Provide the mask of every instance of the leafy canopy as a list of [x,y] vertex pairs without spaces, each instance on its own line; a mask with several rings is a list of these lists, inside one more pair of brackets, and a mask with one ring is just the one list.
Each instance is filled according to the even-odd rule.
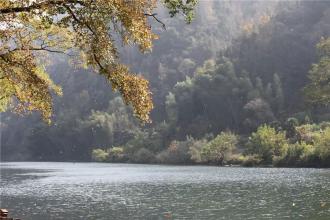
[[[153,33],[149,24],[148,18],[152,18],[161,23],[153,12],[157,5],[158,0],[136,0],[132,1],[120,0],[0,0],[0,83],[1,89],[0,110],[4,111],[9,107],[13,107],[18,113],[27,113],[33,111],[40,111],[44,120],[50,123],[52,111],[52,92],[62,95],[61,88],[52,82],[45,69],[45,55],[49,53],[62,53],[71,57],[74,63],[92,68],[106,78],[115,90],[120,92],[126,104],[131,104],[137,117],[143,121],[149,121],[149,113],[153,107],[148,81],[142,77],[129,71],[128,67],[120,63],[115,39],[119,35],[123,45],[137,45],[141,52],[151,51],[153,39],[157,39],[157,35]],[[179,13],[185,15],[187,23],[191,21],[194,6],[197,4],[197,0],[165,0],[161,2],[169,9],[171,17]]]
[[304,89],[305,95],[308,101],[314,104],[319,104],[328,105],[330,102],[330,38],[322,38],[320,42],[317,44],[317,48],[320,58],[318,64],[313,64],[308,76],[311,82]]
[[281,131],[277,131],[273,128],[267,125],[263,125],[258,128],[256,132],[252,133],[251,137],[249,137],[248,148],[248,153],[253,154],[259,155],[264,161],[265,162],[270,162],[272,161],[274,156],[279,156],[283,155],[286,149],[288,144],[287,143],[286,136],[285,132]]
[[234,134],[230,132],[221,132],[221,133],[203,147],[201,152],[203,160],[210,162],[222,163],[222,162],[227,160],[232,152],[234,150],[235,150],[238,143],[238,137]]

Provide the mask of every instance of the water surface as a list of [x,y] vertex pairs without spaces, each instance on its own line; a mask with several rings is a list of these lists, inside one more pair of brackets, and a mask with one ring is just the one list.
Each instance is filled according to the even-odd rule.
[[330,220],[330,169],[240,168],[228,168],[201,166],[172,166],[150,165],[86,163],[54,163],[22,162],[20,163],[1,163],[1,190],[0,207],[9,209],[11,216],[27,220],[64,219],[74,220],[79,219],[107,220],[126,219],[156,220],[161,219],[208,219],[305,219]]

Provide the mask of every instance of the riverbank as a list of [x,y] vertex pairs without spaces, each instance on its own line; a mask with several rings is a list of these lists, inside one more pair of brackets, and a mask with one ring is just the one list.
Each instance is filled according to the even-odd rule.
[[305,166],[304,165],[298,166],[275,166],[271,164],[261,164],[250,166],[251,165],[237,164],[227,164],[221,165],[217,164],[199,163],[141,163],[125,161],[120,161],[122,162],[116,161],[117,162],[109,161],[56,161],[40,161],[42,160],[36,161],[9,161],[3,160],[0,162],[4,164],[9,163],[58,163],[79,164],[87,164],[91,163],[104,164],[112,164],[121,165],[119,164],[128,165],[152,165],[173,166],[196,166],[215,167],[219,167],[224,168],[228,167],[233,168],[237,167],[238,168],[314,168],[312,169],[318,168],[316,169],[330,168],[329,166],[321,166],[317,165],[311,166],[313,165]]
[[153,144],[149,144],[148,140],[142,140],[138,139],[125,145],[106,148],[94,148],[91,155],[92,161],[105,162],[124,162],[148,164],[156,163],[159,164],[202,164],[219,165],[223,166],[228,165],[237,165],[249,167],[267,166],[282,167],[330,167],[330,123],[312,124],[307,124],[296,126],[292,123],[291,127],[284,130],[282,128],[268,125],[262,125],[248,137],[235,134],[229,131],[222,132],[216,136],[211,136],[207,138],[195,139],[187,136],[186,140],[179,141],[175,140],[170,142],[165,149],[157,147]]

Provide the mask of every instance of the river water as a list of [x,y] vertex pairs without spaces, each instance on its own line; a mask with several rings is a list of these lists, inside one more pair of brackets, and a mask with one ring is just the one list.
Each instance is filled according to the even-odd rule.
[[60,219],[74,220],[82,219],[105,220],[128,219],[154,220],[163,219],[205,219],[209,220],[216,219],[307,219],[330,220],[330,169],[241,168],[197,166],[174,166],[122,164],[83,163],[22,162],[13,163],[1,163],[1,202],[0,207],[9,209],[11,216],[25,220],[37,220]]

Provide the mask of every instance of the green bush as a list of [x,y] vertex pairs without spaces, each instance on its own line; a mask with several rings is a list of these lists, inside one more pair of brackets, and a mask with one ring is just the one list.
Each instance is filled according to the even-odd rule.
[[194,140],[190,146],[189,145],[189,150],[190,158],[193,162],[198,163],[203,163],[202,156],[201,152],[203,147],[204,146],[207,144],[207,140],[206,139],[203,139],[199,140]]
[[126,152],[131,156],[140,149],[145,148],[154,153],[158,152],[162,150],[167,149],[166,148],[168,144],[168,137],[169,125],[164,122],[151,129],[146,129],[140,130],[135,132],[134,138],[133,138],[125,144],[125,152]]
[[110,162],[126,162],[128,159],[127,155],[124,152],[124,151],[123,147],[113,147],[108,150],[109,154],[108,159]]
[[149,150],[145,148],[141,148],[136,152],[134,153],[132,158],[130,158],[131,161],[137,163],[151,163],[155,162],[155,155]]
[[241,156],[240,159],[240,164],[244,165],[242,166],[250,167],[257,166],[261,164],[262,160],[262,158],[258,155],[248,155],[244,156]]
[[280,157],[276,157],[274,161],[273,160],[274,165],[279,166],[325,166],[330,167],[330,128],[328,127],[328,123],[322,123],[320,124],[307,124],[297,127],[297,130],[300,136],[300,141],[293,144],[288,145],[287,149],[284,155]]
[[169,152],[168,150],[166,150],[159,152],[156,156],[156,162],[159,163],[163,164],[170,163],[170,159],[171,161],[170,157]]
[[100,162],[104,162],[108,159],[109,153],[107,150],[102,150],[104,149],[96,148],[98,149],[93,149],[92,154],[92,160],[95,161]]
[[[316,155],[315,147],[314,145],[305,143],[306,142],[302,142],[299,144],[301,149],[302,147],[303,149],[303,153],[301,154],[298,162],[296,162],[296,165],[304,167],[312,167],[317,165],[318,162],[319,164],[319,158],[317,154]],[[289,166],[291,165],[292,167],[292,164],[286,164]],[[297,142],[296,145],[298,144]]]
[[167,149],[159,153],[156,157],[158,162],[160,163],[181,164],[188,164],[192,163],[190,151],[190,146],[192,146],[194,142],[194,139],[190,137],[186,137],[188,138],[184,141],[175,141],[177,140],[172,141]]
[[293,166],[300,166],[306,163],[309,159],[308,159],[310,156],[313,149],[313,146],[308,144],[304,142],[300,142],[302,143],[297,143],[289,145],[285,154],[286,155],[282,157],[281,161],[279,161],[278,165]]
[[279,157],[284,155],[286,151],[288,145],[285,132],[281,132],[281,131],[278,132],[273,128],[267,125],[261,125],[255,133],[252,133],[251,137],[250,137],[247,145],[248,149],[247,152],[250,154],[254,154],[259,155],[262,160],[262,162],[267,164],[271,164],[273,160],[273,157]]
[[302,142],[306,142],[308,144],[313,144],[316,137],[320,135],[320,131],[322,130],[321,126],[318,124],[306,124],[296,127],[296,131],[297,131],[299,137],[298,141]]
[[229,159],[227,162],[228,164],[233,165],[240,165],[248,167],[259,166],[262,160],[259,155],[247,155],[237,154],[233,154]]
[[236,135],[230,132],[221,132],[217,137],[212,140],[205,145],[203,147],[201,152],[202,158],[202,160],[209,163],[213,163],[222,165],[226,163],[230,158],[233,152],[236,148],[237,142],[238,144],[238,139]]
[[326,129],[321,131],[320,133],[321,134],[316,136],[314,144],[316,153],[320,159],[323,166],[325,166],[329,167],[330,165],[330,129],[328,126]]
[[298,119],[297,119],[293,117],[287,119],[284,125],[284,128],[286,132],[286,137],[292,141],[292,142],[296,142],[297,140],[297,133],[296,128],[299,124],[299,123]]
[[231,165],[242,165],[242,164],[244,160],[245,156],[241,154],[234,154],[228,159],[227,163]]

